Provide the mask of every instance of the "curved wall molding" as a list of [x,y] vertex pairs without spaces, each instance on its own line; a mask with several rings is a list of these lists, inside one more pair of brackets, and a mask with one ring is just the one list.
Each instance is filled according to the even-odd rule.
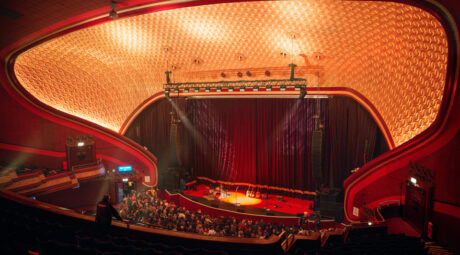
[[[430,12],[440,20],[446,30],[448,39],[448,66],[443,101],[439,112],[435,122],[429,128],[406,143],[384,154],[365,165],[358,171],[345,180],[344,184],[345,190],[345,216],[348,221],[352,223],[356,223],[360,221],[360,217],[353,214],[353,207],[361,207],[364,205],[374,208],[378,206],[380,202],[385,202],[388,197],[383,197],[367,201],[361,201],[359,197],[360,192],[364,192],[365,188],[394,173],[402,175],[403,180],[391,180],[394,182],[400,181],[404,182],[405,175],[410,161],[417,161],[425,158],[429,158],[432,154],[448,145],[454,138],[460,128],[460,120],[457,118],[460,113],[460,107],[458,85],[458,79],[460,71],[458,61],[459,61],[458,54],[460,48],[460,44],[457,21],[446,8],[437,2],[433,1],[422,4],[419,3],[420,7]],[[400,198],[400,204],[404,199],[402,188],[397,196],[391,196],[390,199]],[[458,6],[456,11],[460,10]]]
[[[61,112],[38,101],[20,86],[14,76],[10,76],[12,69],[12,65],[4,66],[2,62],[1,68],[6,72],[0,74],[0,82],[11,97],[29,111],[41,117],[64,126],[90,134],[111,144],[113,144],[135,157],[144,164],[151,179],[147,184],[156,185],[158,180],[156,165],[156,159],[154,156],[139,145],[129,139],[122,136],[117,133],[105,128],[99,126],[86,120]],[[6,63],[9,59],[8,57]]]

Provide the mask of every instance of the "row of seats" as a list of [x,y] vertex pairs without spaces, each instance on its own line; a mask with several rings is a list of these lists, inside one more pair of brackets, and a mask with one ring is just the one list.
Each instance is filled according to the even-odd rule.
[[[99,255],[138,254],[176,255],[187,254],[220,255],[233,254],[280,254],[276,248],[268,246],[247,245],[235,243],[200,241],[184,238],[167,236],[142,232],[118,227],[102,228],[92,222],[49,212],[33,207],[26,206],[10,200],[0,197],[0,208],[2,229],[0,234],[5,238],[0,238],[0,245],[4,248],[1,254],[28,254],[28,251],[37,251],[41,254],[95,254]],[[427,254],[423,244],[419,239],[400,235],[387,235],[385,227],[375,227],[373,228],[358,228],[350,230],[347,240],[343,240],[343,236],[337,236],[328,240],[324,247],[318,246],[318,241],[312,241],[305,246],[294,245],[289,254],[386,254]]]
[[2,249],[2,254],[28,254],[28,251],[34,251],[43,254],[95,254],[99,255],[126,254],[147,254],[170,255],[194,254],[213,255],[242,254],[280,254],[281,248],[278,250],[269,245],[219,242],[197,240],[174,236],[169,236],[139,231],[112,226],[104,228],[92,222],[46,211],[37,208],[24,205],[0,196],[1,229],[0,234],[5,238],[0,238],[0,245],[7,248]]
[[293,246],[289,254],[294,255],[340,254],[344,255],[359,254],[386,254],[390,255],[403,254],[427,254],[423,244],[418,238],[403,236],[405,235],[388,235],[385,227],[378,227],[374,228],[362,228],[352,229],[349,234],[347,240],[344,240],[343,235],[331,236],[323,247],[318,247],[312,242],[304,242]]
[[82,236],[77,237],[79,247],[97,250],[111,253],[134,254],[169,254],[173,255],[184,254],[199,255],[197,254],[220,255],[224,255],[229,254],[223,251],[216,251],[203,248],[189,248],[179,245],[173,246],[169,246],[162,243],[139,240],[135,240],[121,236],[106,236],[103,238],[97,238]]

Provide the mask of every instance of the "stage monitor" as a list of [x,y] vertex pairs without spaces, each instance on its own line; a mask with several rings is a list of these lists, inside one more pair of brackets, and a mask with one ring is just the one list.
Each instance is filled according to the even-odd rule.
[[118,166],[118,172],[128,172],[132,171],[132,166]]

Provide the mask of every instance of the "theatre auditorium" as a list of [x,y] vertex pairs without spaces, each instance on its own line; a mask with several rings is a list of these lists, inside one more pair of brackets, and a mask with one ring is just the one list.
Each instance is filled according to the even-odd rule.
[[217,255],[418,254],[460,254],[460,90],[459,86],[460,6],[457,0],[293,0],[278,1],[206,0],[71,0],[19,1],[0,1],[0,254],[70,254]]

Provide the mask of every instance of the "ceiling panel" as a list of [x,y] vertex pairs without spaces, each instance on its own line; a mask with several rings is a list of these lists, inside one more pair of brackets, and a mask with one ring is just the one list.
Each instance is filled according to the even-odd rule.
[[[291,61],[299,66],[297,76],[307,78],[309,86],[332,87],[348,87],[364,95],[376,108],[388,126],[395,144],[399,145],[425,130],[435,119],[441,103],[446,74],[447,60],[447,39],[441,24],[430,14],[420,9],[397,3],[305,0],[297,1],[244,2],[219,4],[170,10],[118,19],[76,31],[48,41],[25,52],[18,57],[15,66],[15,72],[22,85],[39,100],[62,111],[84,118],[114,130],[118,131],[131,112],[148,97],[161,90],[165,79],[164,71],[173,70],[172,81],[177,82],[252,79],[267,79],[262,72],[256,72],[250,77],[237,77],[236,70],[244,73],[248,70],[276,70],[270,78],[288,78],[288,72],[282,71]],[[220,77],[221,72],[228,74],[225,78]],[[316,55],[323,56],[318,61]]]

